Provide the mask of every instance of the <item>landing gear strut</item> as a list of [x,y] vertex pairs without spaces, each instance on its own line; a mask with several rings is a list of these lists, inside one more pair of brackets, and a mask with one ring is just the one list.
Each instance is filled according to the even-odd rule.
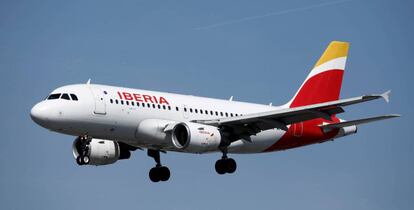
[[221,175],[226,173],[230,173],[230,174],[235,172],[237,168],[237,165],[235,160],[227,157],[227,147],[220,148],[222,149],[223,154],[221,159],[216,161],[215,165],[215,169],[217,173]]
[[87,136],[82,136],[78,138],[80,139],[78,147],[79,147],[79,154],[77,158],[76,159],[77,164],[80,165],[85,165],[89,164],[90,160],[89,155],[89,147],[91,140],[91,138]]
[[150,169],[149,173],[149,177],[151,181],[156,182],[163,181],[167,181],[170,177],[170,169],[169,171],[168,167],[164,166],[161,165],[160,157],[160,153],[158,150],[154,150],[148,149],[147,154],[150,157],[154,158],[155,162],[156,162],[156,166]]

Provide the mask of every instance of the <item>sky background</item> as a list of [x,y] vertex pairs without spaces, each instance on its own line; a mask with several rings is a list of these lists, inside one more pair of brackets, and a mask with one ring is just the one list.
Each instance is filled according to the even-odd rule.
[[[0,209],[240,209],[407,209],[414,209],[414,183],[413,94],[414,2],[407,0],[356,0],[352,1],[304,0],[273,0],[143,1],[28,1],[0,0],[0,93],[2,97],[0,126],[2,135],[0,142]],[[283,104],[292,96],[331,40],[350,41],[351,46],[341,94],[343,98],[392,90],[391,103],[376,101],[349,107],[341,118],[352,119],[380,114],[399,113],[404,117],[361,126],[358,134],[322,144],[282,152],[252,155],[230,155],[239,162],[236,174],[220,176],[215,173],[214,164],[221,154],[195,155],[174,153],[162,154],[162,161],[172,170],[172,176],[168,182],[153,184],[146,173],[155,163],[142,151],[135,152],[130,160],[120,161],[113,165],[97,167],[78,167],[72,157],[71,148],[74,137],[51,132],[36,125],[29,117],[30,108],[55,88],[68,84],[84,83],[90,78],[96,83],[189,94],[226,99],[233,95],[235,100],[267,104]]]

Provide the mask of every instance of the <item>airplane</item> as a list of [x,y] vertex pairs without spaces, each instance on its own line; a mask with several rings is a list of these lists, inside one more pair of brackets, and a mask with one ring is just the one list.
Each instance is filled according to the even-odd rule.
[[155,160],[155,166],[149,170],[149,177],[152,182],[167,181],[171,174],[169,168],[161,164],[160,154],[168,151],[199,154],[217,152],[223,155],[215,164],[215,169],[218,174],[234,173],[237,168],[236,160],[228,157],[229,154],[244,154],[280,151],[324,142],[357,133],[357,125],[401,116],[396,114],[391,114],[346,121],[337,117],[337,114],[344,113],[347,106],[382,98],[388,103],[390,91],[380,94],[374,94],[344,99],[340,99],[340,93],[349,47],[348,42],[332,41],[328,46],[292,99],[284,105],[277,106],[257,104],[235,101],[232,96],[229,100],[217,99],[187,95],[94,84],[89,83],[69,85],[57,88],[50,93],[45,100],[38,103],[31,109],[30,116],[35,123],[54,132],[75,136],[72,148],[74,158],[79,165],[107,165],[123,159],[129,159],[132,151],[147,149],[147,155]]

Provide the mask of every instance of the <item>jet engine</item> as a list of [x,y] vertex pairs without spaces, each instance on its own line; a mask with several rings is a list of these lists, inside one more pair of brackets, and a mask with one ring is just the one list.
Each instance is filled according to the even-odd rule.
[[177,149],[188,152],[197,153],[203,153],[216,150],[220,143],[222,138],[220,132],[217,127],[211,126],[196,123],[188,122],[183,123],[179,123],[175,125],[172,131],[172,140],[173,144]]
[[357,132],[357,126],[355,125],[350,125],[352,126],[348,126],[340,128],[339,132],[337,136],[341,136],[339,137],[346,136],[352,134],[358,133]]
[[116,163],[115,162],[120,159],[129,159],[131,155],[130,151],[127,147],[132,147],[123,143],[118,142],[109,140],[99,139],[93,138],[89,140],[81,140],[81,137],[78,137],[73,143],[72,152],[73,150],[73,155],[79,165],[104,165]]

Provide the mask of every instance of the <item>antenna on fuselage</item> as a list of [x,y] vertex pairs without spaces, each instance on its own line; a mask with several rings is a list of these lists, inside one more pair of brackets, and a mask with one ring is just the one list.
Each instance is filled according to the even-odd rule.
[[233,97],[232,95],[229,99],[229,101],[233,101]]
[[91,81],[90,77],[86,83],[87,84],[89,85]]

